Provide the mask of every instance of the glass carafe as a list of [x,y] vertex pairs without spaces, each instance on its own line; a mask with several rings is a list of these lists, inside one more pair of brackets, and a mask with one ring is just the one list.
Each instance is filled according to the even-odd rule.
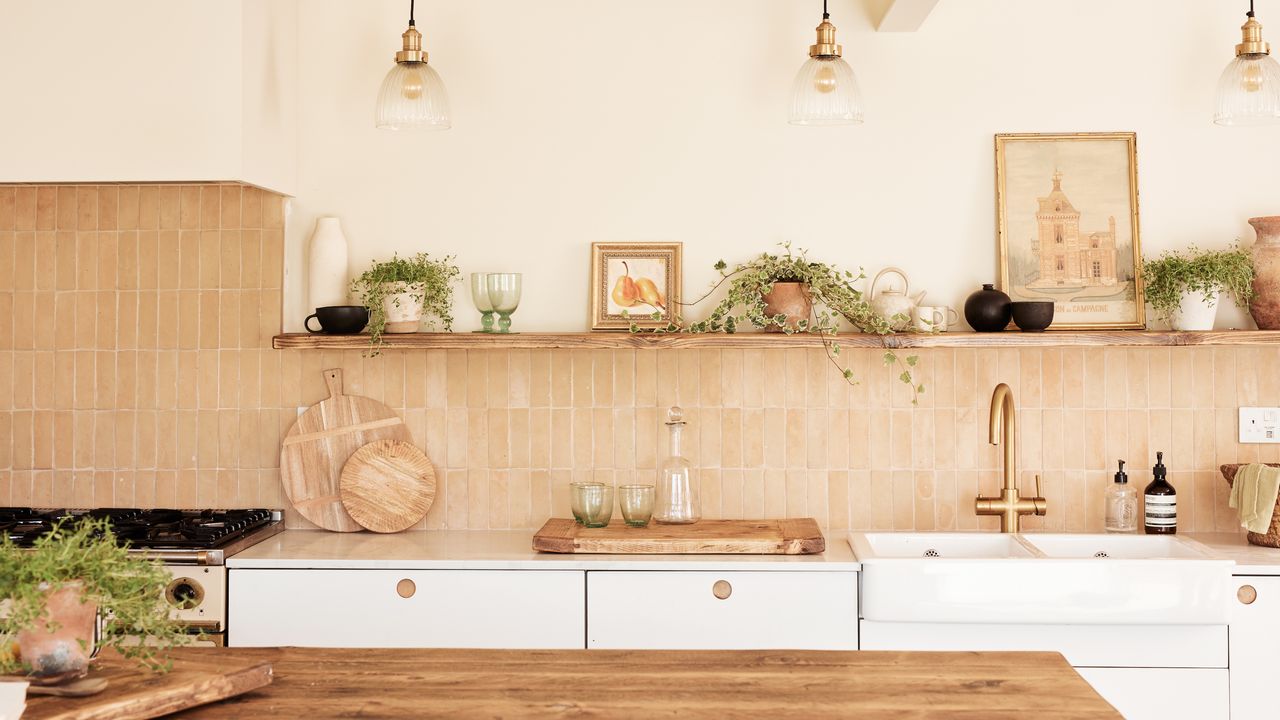
[[653,518],[656,522],[666,524],[688,524],[697,522],[700,518],[699,488],[690,463],[681,453],[682,432],[685,425],[683,410],[679,407],[671,407],[668,413],[667,425],[669,430],[669,455],[660,467]]

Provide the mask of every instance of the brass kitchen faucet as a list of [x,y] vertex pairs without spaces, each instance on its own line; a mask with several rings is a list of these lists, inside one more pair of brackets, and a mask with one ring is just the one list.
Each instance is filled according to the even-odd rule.
[[1003,488],[999,497],[987,497],[980,495],[975,498],[975,513],[980,516],[989,515],[1000,515],[1002,533],[1019,533],[1021,516],[1032,514],[1043,517],[1047,511],[1047,500],[1041,495],[1040,476],[1036,475],[1036,497],[1022,497],[1017,484],[1016,461],[1017,446],[1016,409],[1012,391],[1006,383],[1000,383],[996,387],[992,396],[990,414],[989,441],[991,445],[1003,445]]

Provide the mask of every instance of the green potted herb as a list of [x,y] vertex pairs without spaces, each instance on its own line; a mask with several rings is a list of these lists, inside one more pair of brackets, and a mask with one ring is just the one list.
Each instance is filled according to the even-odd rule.
[[[793,253],[789,243],[782,243],[783,252],[779,254],[764,253],[731,269],[722,259],[714,266],[721,276],[704,296],[686,306],[701,303],[727,283],[727,294],[711,311],[706,320],[687,322],[677,315],[673,322],[652,332],[688,333],[733,332],[745,324],[770,332],[820,334],[828,357],[847,381],[854,382],[853,372],[840,363],[841,348],[836,339],[842,317],[861,332],[882,335],[894,334],[893,326],[873,308],[854,284],[866,278],[830,264],[809,261],[803,249]],[[916,397],[925,390],[923,386],[915,383],[911,371],[918,361],[916,355],[902,359],[890,350],[884,354],[885,365],[898,364],[901,370],[898,380],[909,386]],[[637,323],[632,323],[631,332],[642,332]],[[661,313],[654,312],[653,319],[661,319]]]
[[[82,518],[74,522],[61,522],[27,549],[18,547],[7,538],[0,540],[0,601],[7,603],[6,612],[0,616],[0,636],[15,644],[18,653],[0,651],[0,673],[23,671],[34,678],[48,682],[84,676],[95,648],[112,647],[150,669],[164,671],[169,667],[163,656],[166,649],[189,642],[192,636],[171,616],[164,594],[171,575],[157,562],[130,553],[117,544],[106,520]],[[95,629],[100,617],[104,619],[95,644]]]
[[424,252],[403,260],[395,255],[389,261],[375,261],[368,270],[351,282],[352,293],[359,296],[369,311],[369,326],[373,348],[380,346],[382,333],[417,333],[424,315],[438,319],[445,331],[452,331],[452,319],[453,283],[460,274],[458,268],[451,263],[453,256],[434,261]]
[[1233,295],[1237,305],[1247,308],[1253,293],[1254,266],[1251,255],[1234,245],[1230,249],[1219,251],[1202,251],[1193,246],[1184,251],[1167,251],[1154,260],[1146,260],[1143,264],[1143,281],[1147,300],[1160,318],[1169,323],[1173,329],[1183,331],[1212,330],[1220,297],[1224,292]]

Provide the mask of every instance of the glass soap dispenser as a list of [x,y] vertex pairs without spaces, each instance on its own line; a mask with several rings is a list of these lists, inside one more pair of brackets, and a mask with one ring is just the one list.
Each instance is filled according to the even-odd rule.
[[681,453],[682,432],[685,426],[684,411],[678,405],[669,409],[667,424],[669,431],[669,455],[660,467],[653,518],[656,522],[666,524],[689,524],[697,522],[700,518],[699,488],[690,463]]
[[1107,532],[1124,533],[1137,531],[1137,513],[1138,509],[1136,489],[1128,484],[1128,477],[1124,470],[1125,461],[1120,459],[1118,472],[1114,475],[1114,483],[1106,490],[1105,507],[1105,528]]

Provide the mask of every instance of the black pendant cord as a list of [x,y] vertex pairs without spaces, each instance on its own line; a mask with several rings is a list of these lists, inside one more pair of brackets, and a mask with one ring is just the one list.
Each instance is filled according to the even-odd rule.
[[830,15],[828,11],[828,5],[827,0],[823,0],[823,19],[825,20],[829,19]]
[[411,0],[411,4],[409,24],[410,28],[415,26],[414,15],[414,6],[415,0]]
[[1254,6],[1254,0],[1250,0],[1250,8],[1248,12],[1247,11],[1247,16],[1251,18],[1255,17]]

